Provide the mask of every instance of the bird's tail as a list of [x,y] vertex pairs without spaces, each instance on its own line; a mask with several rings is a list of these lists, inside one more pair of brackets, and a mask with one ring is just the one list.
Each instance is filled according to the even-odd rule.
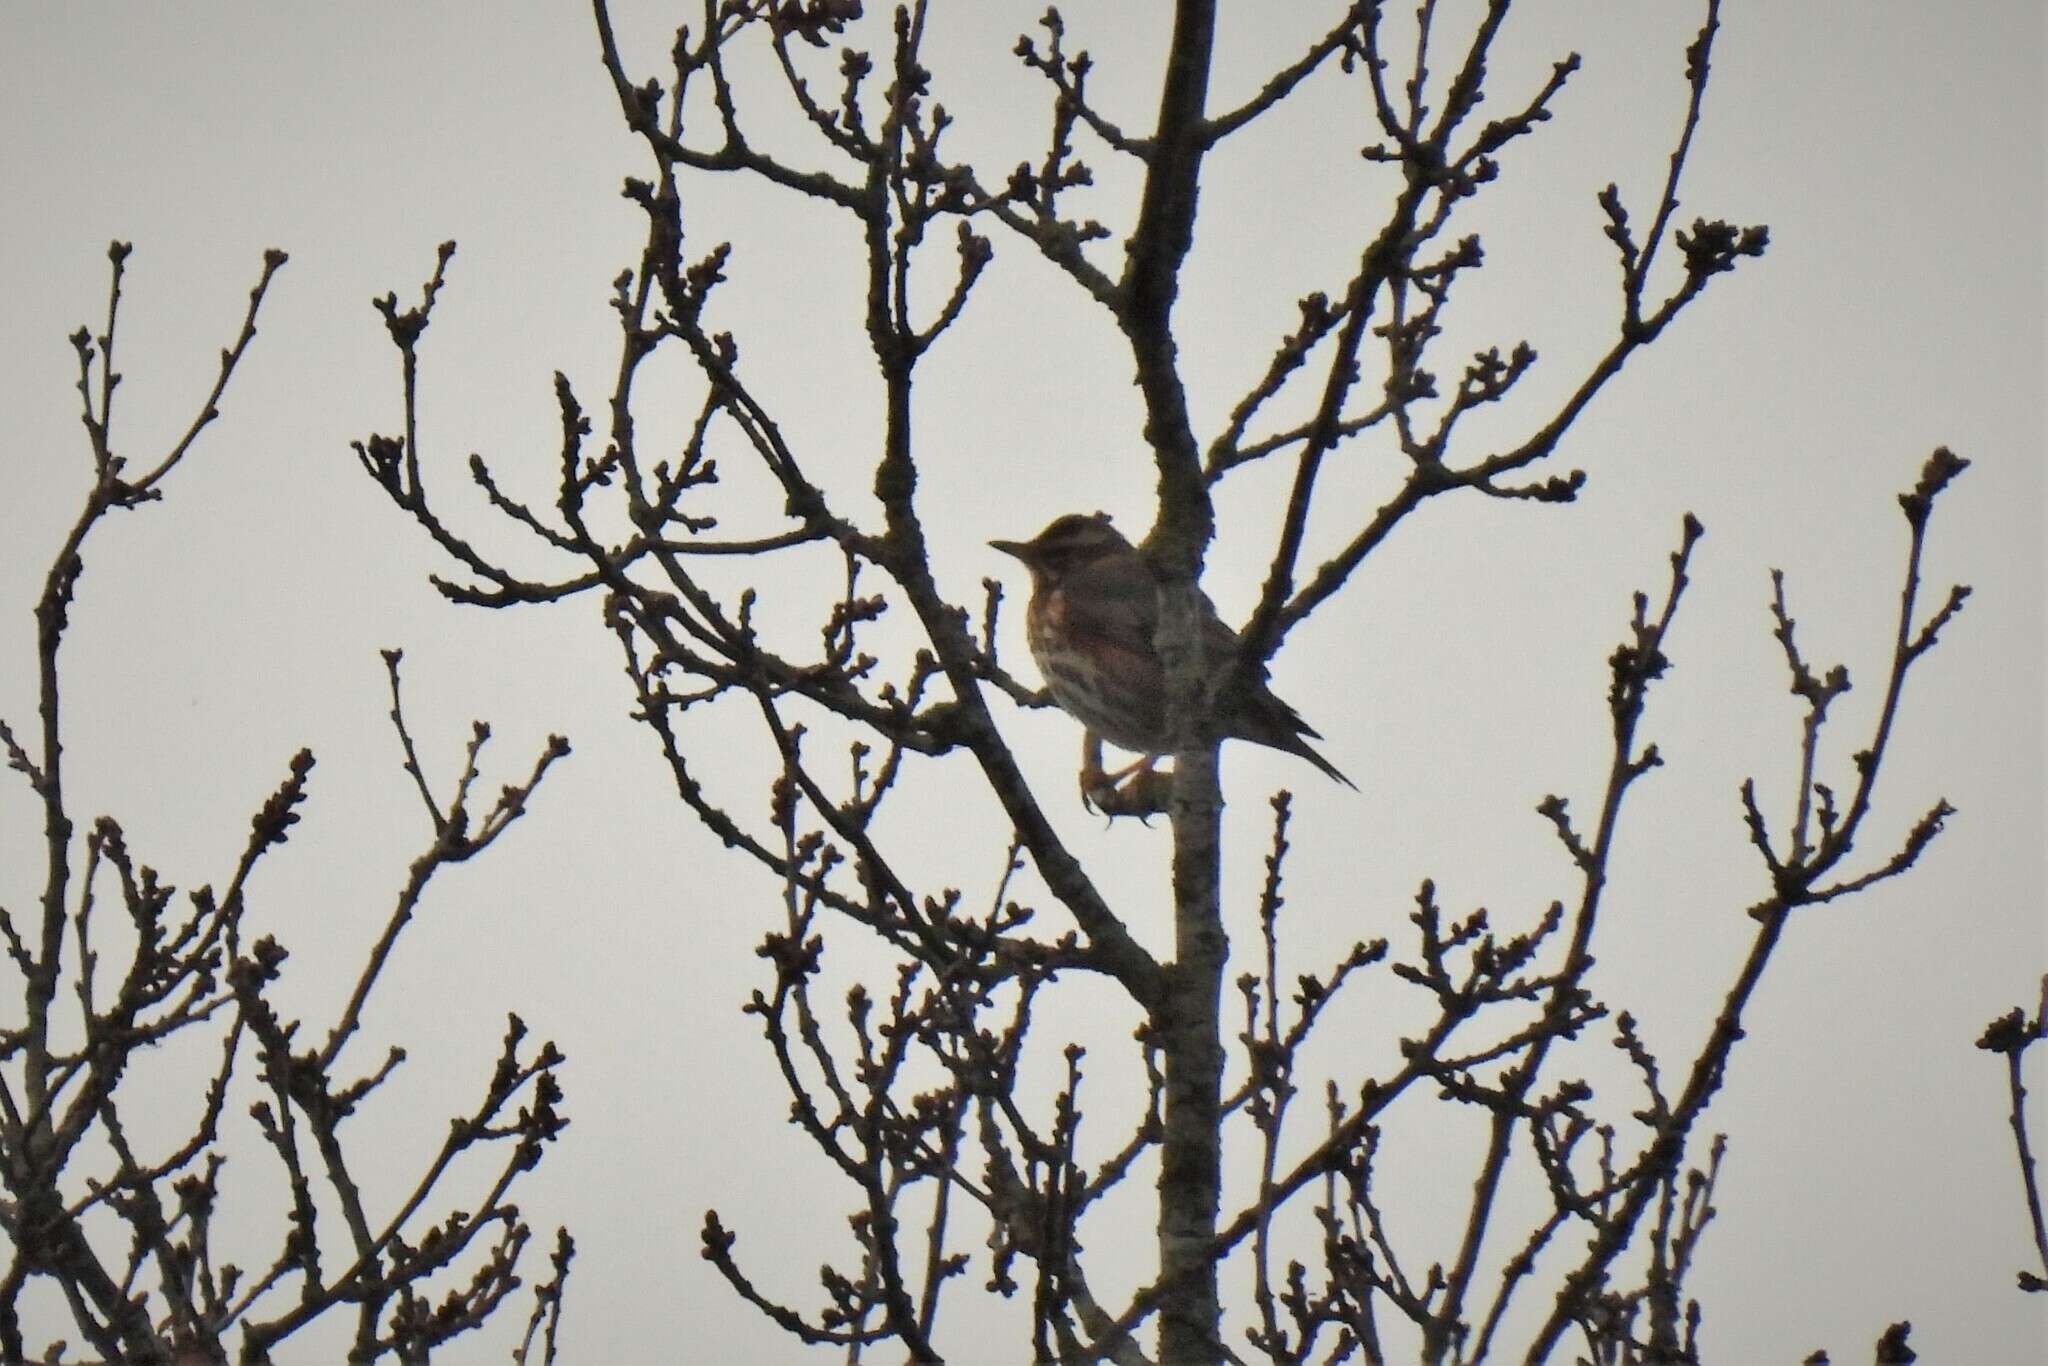
[[1288,736],[1287,741],[1277,746],[1308,761],[1327,776],[1355,791],[1358,787],[1344,773],[1326,759],[1297,734]]
[[1312,747],[1307,741],[1322,738],[1288,703],[1267,689],[1261,689],[1237,715],[1237,725],[1229,733],[1304,758],[1330,778],[1356,791],[1357,785]]

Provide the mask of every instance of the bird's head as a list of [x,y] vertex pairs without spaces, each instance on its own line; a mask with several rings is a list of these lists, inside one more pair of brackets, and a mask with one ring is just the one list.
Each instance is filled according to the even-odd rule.
[[1054,520],[1032,540],[1024,542],[997,540],[989,542],[992,547],[1020,559],[1032,572],[1034,583],[1058,581],[1105,558],[1131,553],[1131,544],[1111,524],[1107,514],[1067,514]]

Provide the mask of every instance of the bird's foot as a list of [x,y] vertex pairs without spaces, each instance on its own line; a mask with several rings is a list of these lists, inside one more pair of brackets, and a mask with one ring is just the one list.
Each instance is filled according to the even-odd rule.
[[1150,816],[1164,811],[1171,792],[1172,774],[1157,769],[1159,755],[1149,755],[1111,774],[1101,766],[1101,741],[1091,732],[1085,737],[1079,782],[1084,808],[1104,815],[1112,820],[1119,816],[1135,815],[1145,824]]
[[1173,772],[1169,769],[1148,766],[1094,796],[1097,806],[1109,818],[1127,815],[1137,816],[1143,824],[1149,824],[1149,817],[1167,811],[1173,787]]

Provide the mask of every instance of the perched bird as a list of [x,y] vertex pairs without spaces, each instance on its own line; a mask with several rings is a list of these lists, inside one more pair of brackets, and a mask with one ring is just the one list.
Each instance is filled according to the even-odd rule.
[[[991,546],[1022,561],[1031,572],[1032,590],[1025,617],[1030,650],[1057,704],[1099,738],[1146,757],[1119,776],[1092,775],[1110,788],[1131,772],[1146,771],[1171,744],[1166,723],[1167,687],[1164,666],[1153,644],[1160,611],[1156,582],[1142,554],[1101,515],[1070,514],[1057,518],[1030,542],[990,541]],[[1300,756],[1337,781],[1356,786],[1306,742],[1320,736],[1261,681],[1217,699],[1217,728],[1222,736],[1240,738]],[[1204,601],[1205,650],[1212,668],[1229,668],[1237,653],[1237,636]],[[1091,792],[1090,773],[1083,767],[1083,793]]]

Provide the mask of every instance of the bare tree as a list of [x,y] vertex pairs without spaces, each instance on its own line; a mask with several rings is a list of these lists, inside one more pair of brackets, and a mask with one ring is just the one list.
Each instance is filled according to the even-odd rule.
[[[1871,857],[1863,832],[1909,671],[1963,604],[1966,588],[1925,610],[1918,568],[1932,503],[1967,462],[1937,450],[1906,494],[1907,565],[1879,720],[1847,776],[1823,772],[1819,737],[1849,672],[1807,663],[1778,577],[1770,616],[1805,714],[1786,820],[1748,783],[1742,805],[1768,883],[1750,948],[1696,1054],[1656,1058],[1619,1001],[1596,999],[1587,978],[1625,799],[1661,756],[1640,733],[1703,527],[1687,516],[1663,587],[1639,594],[1612,658],[1606,779],[1580,818],[1560,794],[1539,806],[1576,872],[1577,892],[1516,924],[1446,911],[1429,881],[1416,894],[1409,943],[1366,942],[1311,972],[1281,966],[1290,796],[1276,797],[1259,931],[1230,1000],[1216,745],[1290,634],[1330,605],[1398,524],[1443,495],[1570,503],[1585,474],[1543,472],[1589,404],[1720,277],[1766,248],[1765,229],[1677,216],[1679,189],[1709,84],[1718,0],[1683,57],[1682,110],[1655,200],[1632,213],[1613,184],[1596,196],[1619,276],[1612,339],[1548,404],[1521,403],[1515,440],[1473,439],[1469,414],[1513,398],[1537,359],[1526,342],[1479,352],[1442,383],[1434,347],[1455,292],[1486,260],[1463,215],[1499,178],[1508,149],[1539,131],[1579,64],[1565,54],[1533,89],[1489,93],[1489,60],[1511,6],[1491,0],[1463,27],[1423,0],[1405,37],[1378,3],[1344,4],[1239,106],[1214,107],[1215,0],[1175,3],[1151,130],[1139,133],[1090,95],[1094,66],[1054,9],[1014,52],[1048,87],[1051,137],[1000,170],[952,154],[945,72],[927,68],[925,0],[869,20],[857,0],[708,0],[678,32],[661,78],[619,46],[605,0],[593,4],[603,63],[652,170],[625,187],[647,223],[640,259],[614,281],[619,360],[598,413],[561,374],[553,506],[524,502],[476,455],[469,474],[493,510],[555,562],[538,573],[496,555],[430,488],[417,430],[422,342],[456,248],[446,243],[417,307],[377,301],[402,364],[403,432],[358,444],[362,466],[457,566],[439,585],[454,601],[501,608],[590,596],[616,635],[637,706],[687,809],[781,889],[761,950],[770,978],[750,1001],[798,1123],[848,1191],[857,1262],[825,1268],[809,1308],[763,1283],[716,1212],[705,1217],[702,1249],[738,1294],[799,1340],[847,1352],[887,1341],[920,1362],[944,1356],[943,1292],[971,1274],[1030,1305],[1029,1352],[1043,1360],[1389,1359],[1415,1347],[1425,1362],[1552,1358],[1569,1336],[1596,1362],[1697,1361],[1702,1310],[1684,1290],[1724,1151],[1700,1129],[1790,919],[1908,869],[1952,812],[1936,801],[1896,848]],[[1050,704],[997,656],[1000,591],[938,581],[918,475],[945,456],[916,447],[914,379],[967,311],[994,252],[1032,252],[1101,313],[1134,365],[1158,485],[1154,522],[1142,544],[1174,765],[1116,785],[1085,772],[1087,792],[1112,814],[1171,818],[1172,956],[1156,956],[1060,835],[1001,734],[1004,709]],[[1401,172],[1381,216],[1359,235],[1350,273],[1299,302],[1299,327],[1274,342],[1219,431],[1197,432],[1173,329],[1209,153],[1318,82],[1354,82],[1371,117],[1365,158]],[[777,415],[788,398],[758,381],[717,292],[737,247],[696,241],[688,210],[736,176],[827,206],[853,227],[883,421],[868,443],[872,501],[835,496]],[[922,880],[915,837],[883,817],[902,792],[960,782],[962,754],[1014,833],[984,900]],[[1477,1123],[1481,1138],[1467,1206],[1422,1238],[1389,1227],[1373,1190],[1385,1125]],[[1257,607],[1239,632],[1219,628],[1198,586],[1220,499],[1267,461],[1292,469]],[[1091,1170],[1079,1162],[1085,1052],[1063,1022],[1111,1000],[1140,1014],[1141,1118]],[[1406,985],[1428,1002],[1428,1024],[1399,1040],[1399,1066],[1367,1075],[1311,1076],[1306,1047],[1340,993],[1372,978]],[[1107,1198],[1156,1170],[1156,1258],[1127,1295],[1083,1244]],[[1343,456],[1397,471],[1393,494],[1349,523],[1336,554],[1311,570],[1302,558],[1327,463]],[[746,709],[774,776],[764,819],[694,758],[696,733]],[[854,925],[895,957],[895,973],[831,1006],[820,997],[827,923]],[[679,351],[699,386],[680,450],[649,449],[638,423],[675,390],[641,385],[650,358]],[[1604,1096],[1559,1070],[1567,1046],[1596,1028],[1611,1035],[1640,1082],[1631,1096]],[[1109,228],[1075,208],[1095,182],[1080,147],[1130,167],[1141,187],[1130,221]],[[828,554],[841,587],[823,618],[797,630],[780,624]],[[758,130],[770,102],[794,111],[810,142],[770,147]],[[1226,1163],[1257,1165],[1255,1194],[1225,1208]],[[1043,1058],[1062,1058],[1064,1081],[1047,1097],[1019,1079]],[[1034,880],[1072,928],[1037,931]],[[720,485],[735,464],[765,475],[765,494]],[[1532,1180],[1538,1214],[1505,1190]],[[909,617],[912,645],[881,625]]]
[[[273,1001],[289,955],[259,921],[258,868],[296,825],[315,760],[303,749],[253,818],[247,842],[220,891],[202,884],[183,896],[134,850],[115,815],[99,815],[81,836],[65,783],[61,653],[92,536],[113,513],[152,506],[218,412],[284,252],[269,251],[240,328],[193,420],[161,458],[143,465],[115,452],[116,330],[129,244],[114,242],[105,329],[75,333],[81,415],[91,454],[91,485],[50,566],[36,607],[37,723],[24,740],[0,720],[9,767],[29,784],[42,817],[41,901],[22,921],[0,907],[0,935],[21,986],[22,1022],[0,1028],[0,1227],[10,1248],[0,1283],[0,1359],[29,1360],[25,1300],[54,1289],[87,1349],[105,1362],[224,1362],[238,1336],[240,1361],[267,1362],[276,1346],[325,1317],[350,1319],[349,1360],[424,1361],[433,1347],[479,1325],[521,1284],[515,1270],[530,1233],[507,1194],[563,1126],[553,1044],[531,1045],[516,1015],[472,1109],[431,1123],[446,1135],[398,1200],[378,1199],[391,1132],[346,1127],[407,1056],[395,1043],[374,1063],[344,1053],[364,1031],[364,1009],[436,873],[487,850],[515,821],[566,742],[552,737],[526,775],[486,802],[474,795],[488,728],[478,723],[451,793],[437,801],[419,764],[399,706],[399,653],[386,654],[394,726],[432,827],[359,971],[352,994],[322,1041],[310,1041]],[[275,1223],[274,1242],[243,1248],[215,1225],[224,1193],[262,1202]],[[554,1321],[573,1244],[558,1234],[553,1280],[540,1287],[527,1339],[553,1358]],[[277,1165],[266,1187],[230,1105],[241,1104]],[[174,1040],[211,1050],[216,1061],[195,1079],[157,1048]],[[172,1095],[186,1102],[182,1132],[162,1122]],[[463,1207],[447,1203],[455,1186],[469,1188]],[[63,1358],[61,1339],[42,1358]]]

